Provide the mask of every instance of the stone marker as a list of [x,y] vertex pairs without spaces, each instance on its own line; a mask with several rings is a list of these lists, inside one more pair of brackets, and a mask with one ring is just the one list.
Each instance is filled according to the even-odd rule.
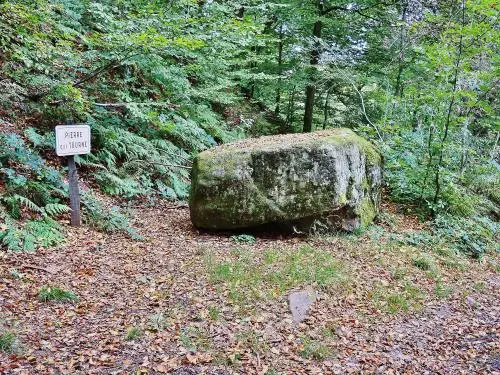
[[293,319],[294,323],[300,323],[306,318],[307,312],[310,306],[315,302],[316,298],[316,294],[312,291],[303,290],[305,291],[293,292],[289,295],[289,304]]
[[348,129],[333,129],[313,133],[272,136],[244,140],[220,146],[201,153],[195,158],[192,171],[192,183],[190,197],[191,220],[196,227],[208,229],[225,230],[252,227],[273,223],[307,229],[319,221],[331,228],[350,231],[370,224],[378,212],[380,200],[382,173],[382,159],[376,148],[369,142]]

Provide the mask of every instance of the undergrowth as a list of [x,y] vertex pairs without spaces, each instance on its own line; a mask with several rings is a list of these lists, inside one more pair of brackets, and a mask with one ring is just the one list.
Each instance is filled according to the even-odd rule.
[[243,247],[232,250],[228,257],[221,258],[209,253],[205,255],[205,262],[208,273],[212,282],[216,284],[222,283],[228,288],[230,299],[236,303],[244,304],[250,299],[273,298],[278,297],[293,288],[298,287],[312,286],[326,290],[343,284],[348,278],[344,265],[330,253],[305,244],[296,250],[288,249],[269,249],[264,252],[259,253]]
[[18,340],[16,336],[13,332],[8,331],[0,330],[0,351],[6,352],[7,353],[11,353],[15,351],[18,347]]
[[74,302],[78,301],[78,298],[73,292],[65,290],[55,286],[45,286],[40,289],[39,296],[40,301],[45,302],[55,301],[58,302]]

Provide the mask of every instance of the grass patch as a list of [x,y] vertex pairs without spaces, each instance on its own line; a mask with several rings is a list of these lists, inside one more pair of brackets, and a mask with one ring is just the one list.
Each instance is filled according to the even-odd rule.
[[328,346],[322,342],[305,336],[301,338],[302,347],[299,351],[299,355],[304,358],[309,359],[319,360],[323,360],[331,356],[332,352]]
[[212,347],[212,343],[209,337],[205,331],[200,328],[194,327],[183,327],[180,332],[179,339],[181,343],[184,347],[192,352],[195,352],[199,350],[208,350]]
[[260,335],[256,332],[252,330],[248,330],[243,332],[236,335],[238,342],[238,346],[248,349],[255,354],[259,354],[261,355],[265,354],[268,350],[269,346],[265,339]]
[[403,280],[407,274],[408,272],[409,271],[405,268],[401,267],[396,267],[391,270],[391,276],[393,280]]
[[40,290],[39,295],[39,299],[44,302],[54,301],[61,302],[74,302],[78,301],[78,298],[73,292],[64,290],[58,287],[45,286]]
[[386,298],[386,303],[388,311],[393,314],[397,313],[401,311],[408,311],[409,307],[409,302],[407,297],[403,294],[389,294]]
[[422,306],[422,302],[425,296],[423,292],[414,284],[407,282],[401,287],[397,288],[397,290],[393,291],[388,288],[379,288],[372,294],[372,298],[374,301],[377,308],[388,312],[392,314],[396,314],[402,312],[406,312],[410,310],[417,310]]
[[168,324],[164,314],[161,311],[160,313],[154,314],[149,317],[149,325],[151,330],[157,332],[158,332],[162,331],[168,327]]
[[5,353],[10,353],[14,352],[17,348],[18,344],[18,341],[16,336],[14,333],[7,331],[3,332],[0,332],[0,351],[7,352]]
[[414,266],[424,271],[429,271],[434,269],[435,267],[435,263],[433,259],[429,256],[425,254],[422,254],[418,256],[413,258],[412,262]]
[[449,297],[452,293],[453,292],[453,288],[441,282],[437,282],[434,289],[434,294],[435,292],[436,297],[441,298],[445,298]]
[[131,327],[127,330],[127,332],[125,338],[126,341],[131,341],[135,340],[141,336],[141,332],[139,328],[135,326]]
[[206,267],[212,282],[226,285],[229,290],[229,295],[232,300],[238,302],[244,302],[250,298],[256,299],[268,297],[279,297],[285,292],[295,287],[309,285],[325,289],[342,282],[346,279],[343,265],[327,250],[318,249],[308,245],[304,245],[295,250],[285,249],[272,249],[262,252],[253,252],[249,249],[237,249],[232,251],[229,257],[222,259],[209,255],[206,259]]
[[220,311],[217,306],[209,306],[208,309],[208,314],[211,320],[214,321],[218,321],[220,318]]

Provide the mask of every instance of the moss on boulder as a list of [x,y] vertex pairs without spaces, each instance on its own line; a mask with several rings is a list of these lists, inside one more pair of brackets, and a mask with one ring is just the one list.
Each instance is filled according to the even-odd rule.
[[270,223],[311,225],[315,220],[320,220],[332,227],[350,231],[369,224],[377,214],[380,202],[381,170],[382,158],[374,146],[348,129],[334,129],[306,134],[291,134],[250,139],[220,146],[201,153],[194,160],[190,201],[191,218],[194,225],[200,228],[225,230],[252,227]]

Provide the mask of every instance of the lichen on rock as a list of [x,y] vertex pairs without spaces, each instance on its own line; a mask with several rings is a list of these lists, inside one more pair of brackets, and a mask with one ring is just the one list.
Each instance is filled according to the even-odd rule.
[[190,200],[191,220],[196,227],[208,229],[237,229],[274,223],[306,226],[317,220],[323,221],[331,227],[350,231],[370,224],[379,210],[382,173],[382,159],[376,148],[369,142],[348,129],[335,129],[305,134],[291,134],[250,139],[220,146],[201,153],[194,159]]

